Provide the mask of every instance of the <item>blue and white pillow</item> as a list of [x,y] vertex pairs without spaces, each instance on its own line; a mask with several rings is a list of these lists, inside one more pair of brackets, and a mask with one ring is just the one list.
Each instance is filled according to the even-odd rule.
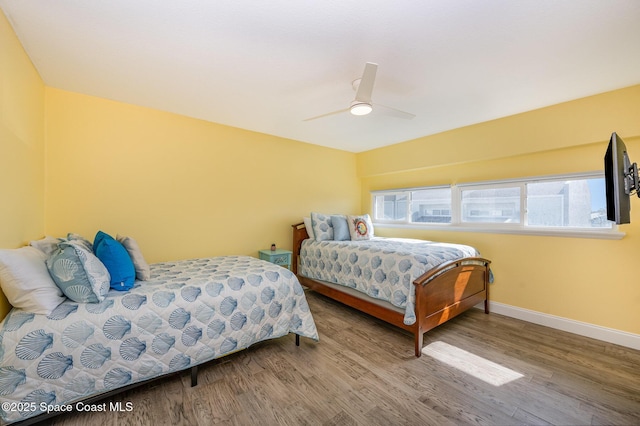
[[48,258],[55,253],[58,249],[58,244],[65,239],[50,237],[52,236],[46,236],[43,238],[38,240],[30,241],[29,245],[36,248],[45,254],[46,258]]
[[75,233],[68,233],[67,236],[67,240],[70,241],[74,241],[82,246],[83,248],[91,253],[94,253],[93,246],[92,242],[80,235]]
[[312,227],[315,239],[316,241],[334,240],[334,234],[332,222],[331,215],[326,215],[314,212],[312,212],[311,217]]
[[73,240],[59,243],[57,252],[52,255],[46,262],[49,273],[64,295],[75,302],[84,303],[98,303],[103,301],[110,288],[110,276],[108,271],[99,259],[85,248],[83,244]]

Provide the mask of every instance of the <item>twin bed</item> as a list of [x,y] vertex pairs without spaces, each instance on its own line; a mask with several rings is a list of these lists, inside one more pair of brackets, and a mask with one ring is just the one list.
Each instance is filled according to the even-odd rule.
[[259,341],[278,338],[290,333],[306,337],[317,340],[318,334],[302,288],[293,273],[286,269],[265,261],[242,255],[151,264],[151,280],[136,282],[136,287],[126,292],[110,291],[101,303],[78,303],[67,299],[48,315],[36,314],[13,308],[0,325],[0,413],[4,423],[20,421],[54,410],[66,409],[90,401],[92,397],[102,398],[111,392],[164,375],[190,369],[194,385],[198,365],[246,348]]
[[469,246],[407,239],[375,238],[362,240],[320,241],[310,238],[304,223],[293,224],[293,269],[301,284],[317,292],[413,333],[416,358],[421,356],[424,333],[480,303],[484,303],[484,311],[489,314],[489,301],[490,261],[481,257],[475,248]]

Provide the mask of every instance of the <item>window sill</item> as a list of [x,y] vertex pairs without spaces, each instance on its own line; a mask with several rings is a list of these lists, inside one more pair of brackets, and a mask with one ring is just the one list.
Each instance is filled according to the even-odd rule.
[[386,223],[374,222],[374,227],[383,228],[392,228],[413,229],[479,233],[502,234],[531,235],[534,236],[544,236],[597,239],[616,240],[622,239],[626,234],[617,230],[611,229],[600,230],[584,229],[564,229],[558,230],[554,229],[532,228],[500,228],[488,226],[468,225],[457,225],[443,224],[439,225],[429,224],[408,224]]

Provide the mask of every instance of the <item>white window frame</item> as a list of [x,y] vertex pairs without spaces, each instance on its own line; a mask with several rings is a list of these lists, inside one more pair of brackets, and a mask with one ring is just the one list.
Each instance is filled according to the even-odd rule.
[[[383,227],[394,228],[427,229],[468,232],[554,236],[603,239],[622,239],[626,233],[620,231],[615,223],[609,228],[575,227],[553,227],[529,225],[527,215],[527,184],[563,180],[582,180],[598,178],[604,178],[604,173],[600,171],[557,175],[530,177],[515,179],[462,183],[451,185],[439,185],[398,189],[371,191],[371,211],[374,224]],[[473,189],[491,189],[520,187],[520,223],[498,223],[466,222],[461,221],[462,191]],[[445,188],[451,188],[451,223],[429,223],[411,222],[411,192],[415,191]],[[375,218],[376,208],[375,204],[376,196],[385,195],[401,195],[402,193],[408,195],[407,217],[403,220],[380,220]]]

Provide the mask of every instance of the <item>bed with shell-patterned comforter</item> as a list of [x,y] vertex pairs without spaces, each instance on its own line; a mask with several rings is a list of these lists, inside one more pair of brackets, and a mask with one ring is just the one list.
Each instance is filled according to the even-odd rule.
[[189,368],[246,348],[257,342],[280,337],[290,333],[318,340],[318,334],[303,291],[295,275],[286,269],[264,261],[242,256],[228,256],[151,264],[152,280],[140,282],[129,292],[111,291],[103,302],[82,304],[68,300],[61,304],[48,316],[29,313],[14,308],[0,324],[0,414],[4,423],[12,423],[125,386]]
[[414,281],[426,272],[445,262],[458,259],[479,256],[479,252],[473,246],[403,238],[391,238],[375,237],[369,240],[355,241],[317,241],[309,239],[303,241],[300,253],[300,262],[299,271],[303,276],[352,288],[370,297],[382,300],[404,310],[404,324],[411,325],[416,322]]

